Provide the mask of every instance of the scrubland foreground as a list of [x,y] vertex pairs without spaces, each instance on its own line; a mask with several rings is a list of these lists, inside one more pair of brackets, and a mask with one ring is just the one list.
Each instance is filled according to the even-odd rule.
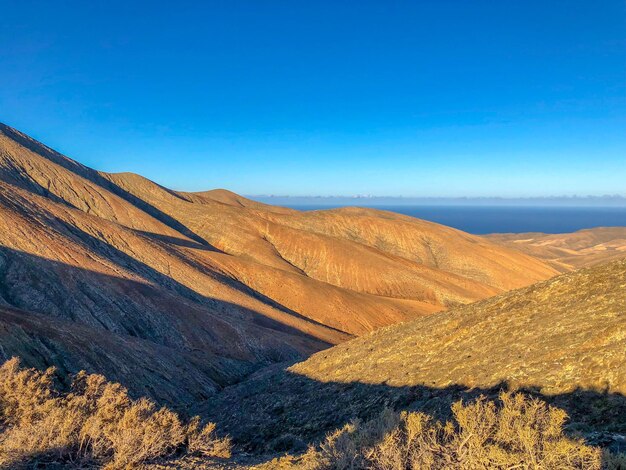
[[[68,466],[93,462],[119,468],[130,465],[157,468],[359,469],[626,469],[626,321],[626,259],[575,272],[497,297],[404,324],[386,328],[319,353],[288,368],[271,366],[228,388],[196,407],[203,419],[216,424],[201,428],[195,418],[187,425],[169,410],[157,410],[146,400],[132,401],[119,385],[106,384],[102,377],[79,374],[68,392],[59,394],[52,389],[52,373],[19,370],[15,359],[2,366],[2,412],[1,459],[10,466],[57,459]],[[229,437],[236,450],[230,458]]]
[[[101,467],[109,469],[134,468],[246,468],[242,465],[227,460],[231,457],[231,444],[229,438],[217,436],[213,422],[201,426],[197,417],[184,424],[175,413],[165,408],[158,408],[148,399],[132,400],[119,384],[109,383],[102,376],[80,373],[75,377],[71,389],[62,394],[53,386],[53,369],[44,372],[20,368],[18,359],[14,358],[0,366],[0,467],[5,468],[80,468]],[[417,470],[422,469],[626,469],[626,454],[618,455],[564,435],[563,426],[567,418],[565,411],[521,394],[502,393],[496,403],[482,398],[468,404],[458,401],[452,405],[453,419],[443,424],[420,412],[396,413],[387,408],[376,418],[366,422],[356,420],[329,434],[318,447],[311,447],[300,457],[285,456],[254,467],[259,470],[280,468],[310,470],[343,469]]]
[[197,417],[185,423],[174,413],[166,408],[157,408],[153,402],[144,398],[137,400],[129,398],[127,390],[118,384],[107,382],[103,376],[81,372],[74,377],[70,389],[62,393],[54,384],[54,370],[41,371],[21,368],[17,357],[0,365],[0,467],[7,468],[29,467],[44,468],[53,466],[74,467],[99,466],[106,468],[132,468],[147,461],[182,453],[226,458],[230,456],[230,440],[216,436],[214,423],[201,425]]
[[471,403],[456,402],[452,406],[452,419],[444,424],[421,412],[407,412],[397,413],[385,410],[375,419],[365,422],[355,421],[328,435],[317,448],[311,448],[303,455],[297,458],[287,456],[258,467],[268,470],[274,468],[312,470],[341,469],[414,470],[447,469],[619,469],[626,468],[626,454],[614,454],[586,444],[582,440],[565,437],[563,429],[567,416],[563,410],[548,405],[544,402],[518,394],[502,393],[497,401],[487,401],[482,397]]

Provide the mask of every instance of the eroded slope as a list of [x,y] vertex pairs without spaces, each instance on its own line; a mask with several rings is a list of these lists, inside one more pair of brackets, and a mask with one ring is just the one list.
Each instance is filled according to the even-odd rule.
[[[16,350],[15,331],[34,339],[23,352],[36,365],[57,365],[71,372],[81,368],[101,373],[105,366],[88,358],[96,358],[99,343],[85,339],[102,337],[102,341],[124,345],[125,351],[109,349],[111,364],[126,361],[157,371],[161,368],[157,354],[148,367],[131,346],[138,340],[142,350],[167,351],[179,355],[198,378],[179,397],[186,405],[195,396],[205,396],[261,367],[276,362],[300,359],[320,350],[382,327],[490,296],[552,276],[556,272],[538,259],[447,227],[379,211],[352,209],[306,213],[260,204],[224,190],[191,193],[173,191],[132,173],[108,174],[83,166],[8,126],[0,125],[0,305],[51,318],[50,336],[63,329],[53,322],[77,326],[73,335],[60,337],[53,349],[45,344],[46,323],[18,324],[16,315],[5,316],[7,353]],[[144,378],[152,396],[167,401],[176,398],[169,389],[179,380],[174,376],[170,385],[161,387],[159,375],[150,373]],[[142,385],[129,374],[116,378],[133,390]],[[77,356],[83,347],[86,366],[66,360],[65,354]],[[206,366],[198,369],[193,361],[206,361]]]
[[[52,204],[67,206],[99,219],[98,223],[113,222],[104,229],[98,229],[96,237],[111,243],[110,230],[130,229],[139,236],[156,240],[169,252],[175,251],[177,256],[193,251],[194,259],[273,302],[308,319],[348,334],[360,334],[382,326],[436,311],[448,306],[469,302],[555,275],[554,270],[536,259],[443,226],[379,211],[353,209],[306,213],[259,204],[223,190],[192,194],[172,191],[134,174],[108,174],[95,171],[65,157],[11,128],[3,126],[0,135],[0,180],[10,184],[2,188],[8,196],[17,187]],[[186,277],[175,279],[185,286],[206,296],[206,286]],[[178,274],[170,260],[168,271],[152,262],[143,262],[167,276]],[[134,248],[128,256],[150,258],[143,248]],[[316,336],[325,341],[336,342],[322,332]],[[75,212],[72,221],[81,218]]]

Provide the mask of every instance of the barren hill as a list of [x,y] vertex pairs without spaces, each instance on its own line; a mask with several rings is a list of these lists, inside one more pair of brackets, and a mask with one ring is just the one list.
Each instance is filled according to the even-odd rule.
[[572,233],[556,234],[531,233],[511,234],[491,234],[484,237],[489,240],[521,251],[546,261],[559,270],[563,272],[582,267],[592,266],[608,262],[615,259],[626,258],[626,227],[599,227],[598,228],[586,229]]
[[[12,309],[1,318],[5,328],[0,350],[4,358],[13,354],[26,355],[33,366],[59,365],[71,372],[81,367],[97,373],[105,370],[103,363],[95,360],[103,347],[111,359],[128,358],[127,370],[111,380],[120,380],[134,392],[170,401],[179,377],[159,375],[162,359],[165,371],[184,360],[198,380],[179,399],[185,403],[239,379],[264,364],[297,359],[371,330],[483,298],[553,276],[557,271],[536,258],[447,227],[382,211],[351,209],[306,213],[260,204],[224,190],[190,193],[173,191],[132,173],[108,174],[85,167],[8,126],[0,125],[0,305]],[[150,368],[146,367],[145,351],[156,348],[168,357],[153,356]],[[138,369],[152,369],[143,382],[129,379]],[[84,347],[84,364],[66,360],[71,351],[75,358]],[[38,320],[17,322],[24,311]],[[15,341],[16,335],[31,338],[30,342]],[[48,328],[55,344],[46,339]]]
[[568,392],[578,387],[626,394],[626,259],[611,264],[562,276],[480,302],[406,324],[386,328],[315,355],[303,363],[293,367],[291,371],[322,381],[385,383],[392,387],[420,384],[438,387],[460,384],[470,387],[490,387],[504,381],[517,386],[538,386],[544,394]]
[[212,418],[222,420],[221,425],[245,445],[272,449],[299,448],[356,417],[369,418],[386,406],[404,409],[419,409],[437,416],[445,416],[453,400],[493,394],[502,388],[527,390],[565,409],[571,417],[570,430],[626,432],[626,259],[609,264],[566,274],[531,286],[400,325],[389,326],[321,352],[287,369],[273,368],[256,374],[241,384],[228,388],[210,403]]

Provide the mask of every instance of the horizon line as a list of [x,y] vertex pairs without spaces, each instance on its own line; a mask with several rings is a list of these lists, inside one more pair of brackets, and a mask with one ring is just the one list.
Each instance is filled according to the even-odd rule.
[[266,204],[296,208],[301,207],[344,207],[355,206],[381,208],[392,206],[443,206],[488,207],[553,207],[599,209],[626,209],[626,199],[623,195],[587,196],[520,197],[417,197],[395,196],[290,196],[268,195],[245,195],[249,199]]
[[626,195],[618,194],[590,195],[570,195],[548,196],[414,196],[396,195],[392,196],[384,195],[357,194],[353,195],[301,195],[279,194],[243,194],[244,197],[255,198],[274,198],[307,199],[404,199],[427,200],[495,200],[506,201],[529,200],[565,200],[569,201],[578,200],[606,200],[611,201],[618,200],[622,200],[626,201]]

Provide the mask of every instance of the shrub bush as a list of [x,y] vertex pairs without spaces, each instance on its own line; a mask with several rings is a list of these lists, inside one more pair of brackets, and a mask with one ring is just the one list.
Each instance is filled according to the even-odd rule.
[[548,470],[582,469],[591,470],[605,468],[621,468],[622,456],[603,455],[600,448],[587,445],[581,440],[571,439],[563,434],[563,426],[567,416],[563,410],[548,405],[544,402],[521,394],[502,393],[497,403],[482,398],[468,405],[460,401],[452,406],[453,420],[443,424],[422,413],[404,412],[398,414],[386,409],[377,419],[366,422],[354,422],[328,435],[318,448],[312,448],[299,459],[287,458],[282,461],[282,466],[310,470],[344,470],[353,469],[390,470],[499,469]]
[[44,372],[22,368],[16,357],[0,365],[0,465],[6,468],[14,468],[35,460],[41,463],[60,462],[80,464],[95,463],[112,469],[129,467],[177,452],[198,453],[207,456],[230,457],[230,440],[216,436],[213,422],[201,427],[198,417],[183,425],[177,414],[165,408],[158,408],[148,399],[133,400],[120,384],[107,382],[103,376],[82,372],[77,374],[68,393],[60,393],[54,385],[54,368]]

